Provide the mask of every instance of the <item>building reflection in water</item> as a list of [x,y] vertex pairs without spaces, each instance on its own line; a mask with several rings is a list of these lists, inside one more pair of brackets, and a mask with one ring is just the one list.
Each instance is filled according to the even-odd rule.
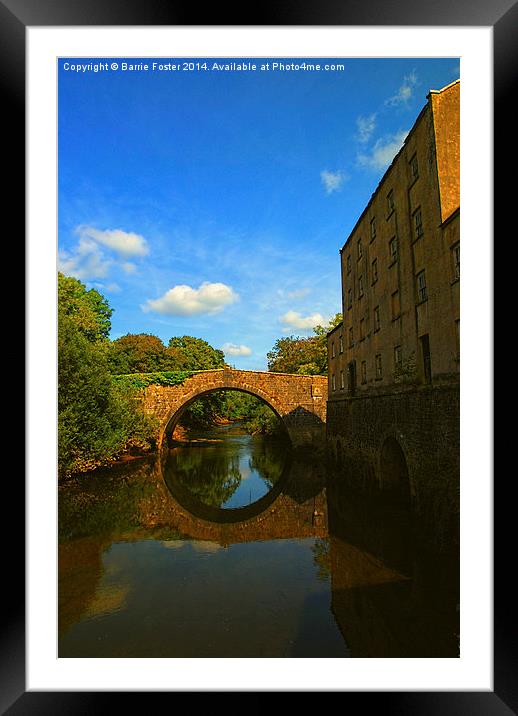
[[356,494],[345,492],[340,484],[329,480],[328,503],[331,577],[332,583],[332,610],[353,657],[459,657],[459,565],[455,551],[431,552],[429,536],[420,535],[418,526],[414,521],[410,502],[379,494],[366,499]]
[[238,510],[225,510],[191,499],[180,483],[167,475],[167,456],[110,472],[108,478],[100,474],[61,491],[60,498],[60,635],[65,634],[73,625],[99,615],[123,613],[135,587],[103,573],[103,554],[115,543],[154,540],[170,549],[182,538],[225,547],[240,543],[311,539],[316,578],[330,583],[330,608],[345,644],[344,655],[355,657],[458,657],[458,565],[452,556],[430,554],[416,532],[409,505],[376,501],[368,503],[356,496],[343,493],[332,478],[327,483],[324,467],[308,453],[294,455],[282,476],[277,474],[269,492],[254,504]]

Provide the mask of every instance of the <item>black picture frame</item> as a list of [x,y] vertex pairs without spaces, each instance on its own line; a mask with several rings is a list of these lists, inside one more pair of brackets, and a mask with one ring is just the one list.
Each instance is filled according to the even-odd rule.
[[[494,0],[490,3],[442,0],[427,2],[365,0],[361,3],[302,0],[296,4],[264,3],[254,9],[254,23],[246,15],[246,4],[239,7],[204,6],[202,24],[198,5],[161,0],[0,0],[0,80],[4,108],[4,143],[16,147],[16,161],[9,164],[9,181],[4,191],[5,206],[25,216],[25,29],[32,26],[123,25],[207,25],[380,26],[489,26],[493,28],[494,46],[494,91],[495,163],[494,216],[503,215],[504,207],[513,206],[512,185],[497,169],[510,162],[515,142],[506,142],[507,137],[514,138],[515,115],[510,109],[516,80],[518,5],[511,0]],[[380,709],[383,714],[440,715],[498,716],[518,712],[518,660],[512,608],[513,592],[508,588],[505,562],[509,544],[513,544],[512,520],[503,514],[510,503],[505,482],[495,489],[494,548],[495,564],[494,597],[494,691],[402,692],[343,692],[341,708],[351,709],[358,696],[362,698],[360,708]],[[10,484],[8,494],[9,511],[16,515],[17,537],[9,539],[3,594],[0,673],[0,712],[15,716],[23,714],[94,714],[113,708],[124,692],[25,692],[25,547],[20,525],[24,522],[25,486],[19,473],[12,468],[6,475],[14,484]],[[138,692],[130,694],[133,704],[141,698]]]

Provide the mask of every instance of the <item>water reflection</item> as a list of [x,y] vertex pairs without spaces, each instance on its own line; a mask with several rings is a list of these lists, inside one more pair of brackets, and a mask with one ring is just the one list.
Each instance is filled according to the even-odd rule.
[[409,503],[370,496],[369,500],[345,489],[341,480],[329,480],[328,485],[328,507],[332,593],[332,609],[353,657],[459,657],[459,562],[456,550],[432,551],[429,543],[420,532]]
[[[195,508],[218,511],[220,519],[214,520],[187,505],[168,484],[166,456],[98,473],[59,488],[59,656],[154,657],[329,657],[458,656],[458,565],[454,555],[431,555],[420,541],[409,510],[397,505],[368,503],[342,490],[342,483],[324,472],[321,459],[309,453],[295,453],[284,472],[273,470],[270,452],[259,446],[247,460],[271,489],[248,508],[226,509],[194,499]],[[237,450],[233,445],[222,462],[231,467]],[[200,465],[188,454],[181,465]],[[183,474],[200,474],[197,466]],[[240,519],[221,519],[236,513]]]
[[278,483],[289,462],[291,447],[289,442],[248,435],[237,426],[220,426],[203,433],[190,433],[190,441],[168,451],[163,470],[166,483],[173,493],[189,493],[193,503],[198,501],[205,505],[221,509],[237,509],[254,503],[262,498]]

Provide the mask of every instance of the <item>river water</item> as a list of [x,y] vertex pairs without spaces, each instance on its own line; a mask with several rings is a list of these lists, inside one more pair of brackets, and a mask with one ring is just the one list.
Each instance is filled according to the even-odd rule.
[[238,426],[222,426],[189,437],[191,441],[160,454],[72,480],[59,487],[59,657],[454,657],[459,655],[458,564],[449,554],[430,554],[416,534],[410,506],[369,501],[347,493],[339,481],[311,451],[292,451],[289,444],[244,433]]

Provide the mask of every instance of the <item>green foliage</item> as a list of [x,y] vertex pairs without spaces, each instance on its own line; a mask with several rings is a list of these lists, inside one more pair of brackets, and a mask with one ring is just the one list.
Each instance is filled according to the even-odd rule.
[[342,321],[342,314],[338,313],[326,326],[317,326],[313,329],[315,336],[304,337],[292,336],[278,339],[273,348],[267,355],[269,371],[273,372],[312,375],[327,375],[327,333]]
[[277,415],[265,404],[258,401],[257,405],[253,407],[243,422],[243,426],[248,433],[252,435],[259,434],[274,436],[279,436],[283,434],[284,429]]
[[234,457],[210,448],[201,450],[191,450],[180,452],[171,451],[166,466],[166,471],[171,470],[177,480],[193,495],[204,504],[216,507],[220,507],[230,499],[241,483],[241,473]]
[[206,341],[202,339],[189,336],[183,336],[181,337],[173,337],[169,340],[168,347],[171,356],[174,356],[179,368],[190,370],[206,370],[224,367],[225,363],[224,353],[221,350],[215,349]]
[[343,318],[342,313],[337,313],[325,326],[319,325],[315,326],[313,330],[316,335],[322,337],[327,338],[327,334],[342,322]]
[[224,412],[223,407],[223,397],[220,392],[214,392],[190,403],[183,414],[180,422],[184,427],[199,429],[206,428],[214,425]]
[[277,483],[283,474],[287,458],[287,445],[285,441],[271,440],[255,440],[251,442],[252,454],[249,463],[250,468],[259,474],[262,480],[271,488]]
[[269,371],[274,372],[313,375],[324,375],[327,370],[327,349],[325,352],[323,341],[314,336],[305,338],[291,336],[284,338],[278,339],[272,351],[267,354]]
[[202,429],[224,420],[241,422],[245,430],[250,434],[281,435],[284,429],[278,417],[263,401],[251,394],[233,390],[220,390],[202,397],[192,402],[185,411],[180,421],[181,425],[188,428]]
[[414,351],[409,354],[407,358],[402,361],[400,365],[395,367],[394,374],[394,382],[397,383],[410,384],[415,383],[417,376],[417,369],[415,352]]
[[153,421],[144,414],[138,403],[134,392],[123,391],[113,384],[108,362],[108,344],[105,336],[107,316],[112,313],[100,294],[92,295],[75,279],[67,279],[59,275],[58,323],[58,454],[60,478],[106,464],[133,447],[144,449],[150,448],[154,427]]
[[135,373],[164,373],[222,368],[225,364],[223,352],[214,348],[204,340],[190,336],[174,337],[170,339],[167,348],[157,336],[150,334],[127,334],[117,339],[111,343],[109,356],[111,372],[115,375]]
[[317,576],[320,581],[328,581],[331,577],[331,548],[329,539],[320,538],[316,538],[311,548],[313,555],[314,562],[317,567]]
[[135,373],[111,376],[114,384],[125,389],[142,389],[150,385],[174,386],[182,384],[186,380],[194,375],[196,371],[163,371],[161,372]]
[[113,312],[105,298],[94,289],[87,290],[85,285],[73,277],[67,277],[58,272],[58,312],[61,317],[67,316],[72,320],[77,330],[89,340],[93,342],[107,339],[111,328],[111,316]]
[[115,374],[146,373],[165,370],[174,370],[176,366],[171,365],[172,361],[168,357],[167,350],[160,338],[151,334],[127,334],[111,342],[109,359],[111,372]]

